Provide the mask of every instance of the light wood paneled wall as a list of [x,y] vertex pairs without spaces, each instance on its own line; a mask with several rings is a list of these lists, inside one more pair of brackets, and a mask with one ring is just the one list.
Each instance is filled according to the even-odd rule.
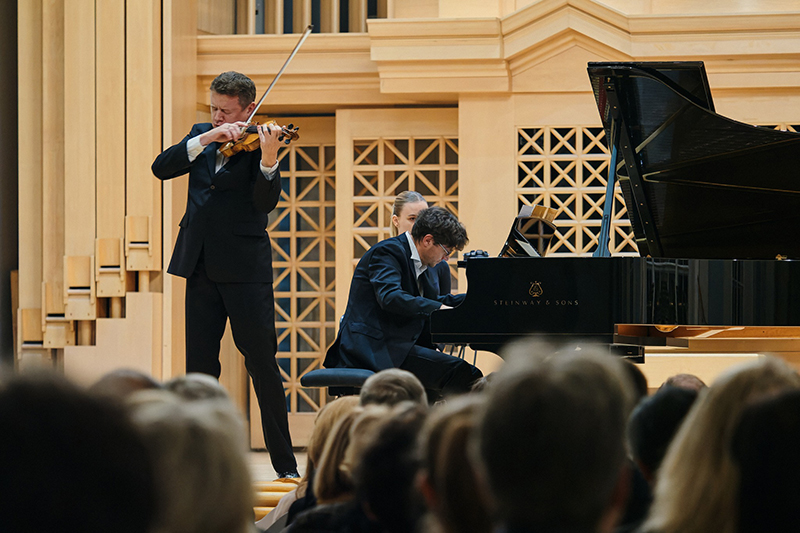
[[27,353],[32,356],[40,357],[49,351],[43,348],[42,293],[43,267],[43,165],[45,138],[49,135],[41,129],[44,114],[43,103],[43,0],[31,0],[18,3],[18,88],[19,101],[18,115],[25,118],[24,122],[31,122],[35,127],[19,128],[18,172],[20,185],[18,189],[19,215],[19,309],[17,313],[17,339],[15,349],[18,355],[22,353],[23,344]]

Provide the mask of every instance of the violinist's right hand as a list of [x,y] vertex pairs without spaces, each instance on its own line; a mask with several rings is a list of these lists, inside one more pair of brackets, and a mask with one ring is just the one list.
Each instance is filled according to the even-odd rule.
[[235,141],[239,139],[243,130],[248,125],[244,122],[239,121],[232,123],[225,123],[207,132],[200,135],[199,138],[201,145],[206,146],[212,142],[219,142],[224,143],[230,141]]

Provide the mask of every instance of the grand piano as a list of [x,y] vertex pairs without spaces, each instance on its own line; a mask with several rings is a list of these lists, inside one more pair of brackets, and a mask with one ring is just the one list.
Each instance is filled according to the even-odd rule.
[[[800,134],[743,124],[715,113],[703,62],[589,62],[588,72],[611,153],[606,204],[598,247],[592,257],[545,257],[546,238],[524,247],[520,220],[514,225],[501,257],[469,257],[464,262],[468,287],[466,298],[459,307],[432,313],[431,332],[434,342],[460,345],[500,353],[504,344],[517,337],[532,337],[556,343],[598,344],[642,362],[646,346],[687,347],[688,338],[721,334],[741,337],[783,335],[800,325]],[[640,257],[611,257],[607,247],[614,182],[619,180]]]

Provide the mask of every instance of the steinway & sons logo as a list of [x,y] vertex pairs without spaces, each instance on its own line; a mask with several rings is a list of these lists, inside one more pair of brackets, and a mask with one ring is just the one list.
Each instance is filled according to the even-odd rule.
[[542,298],[545,293],[542,282],[538,281],[532,281],[527,292],[529,297],[524,297],[520,299],[506,300],[494,299],[494,306],[549,306],[558,307],[579,306],[579,299],[569,299],[557,298],[553,299],[547,298]]

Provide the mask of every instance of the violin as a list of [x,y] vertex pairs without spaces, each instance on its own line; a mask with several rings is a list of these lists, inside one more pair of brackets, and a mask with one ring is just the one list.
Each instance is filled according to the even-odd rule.
[[[309,25],[291,53],[251,113],[247,121],[248,126],[243,130],[238,140],[228,142],[220,148],[220,152],[228,158],[241,151],[251,152],[260,147],[260,139],[257,128],[258,123],[250,124],[253,118],[266,98],[304,42],[313,30],[313,25]],[[291,124],[287,126],[281,126],[281,131],[279,140],[288,144],[293,140],[299,139],[299,135],[297,131],[300,127],[295,127]],[[265,125],[278,124],[274,121],[268,121]]]
[[[230,157],[242,151],[251,152],[260,147],[260,140],[257,128],[258,124],[257,122],[243,129],[239,139],[225,143],[219,150],[225,157]],[[288,145],[292,141],[299,139],[299,126],[290,125],[281,127],[278,139]],[[277,125],[276,121],[272,120],[264,124],[266,125]]]

